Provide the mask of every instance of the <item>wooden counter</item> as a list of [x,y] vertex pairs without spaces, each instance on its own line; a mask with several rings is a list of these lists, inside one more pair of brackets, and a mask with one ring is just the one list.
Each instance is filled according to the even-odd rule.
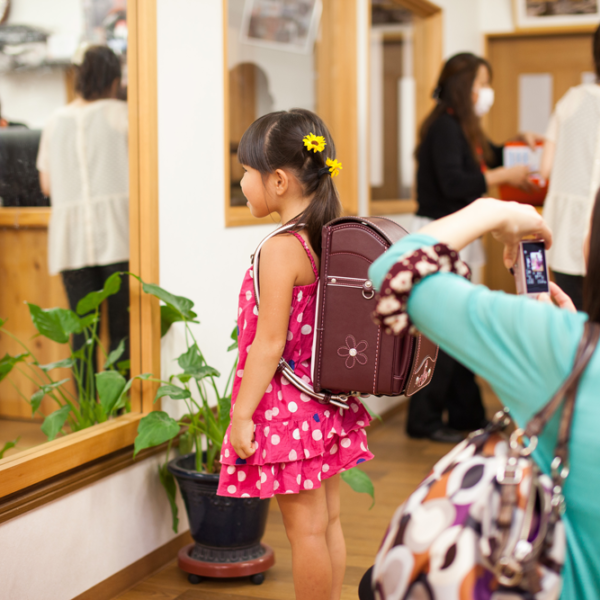
[[[39,305],[43,308],[69,307],[60,276],[49,276],[47,269],[47,230],[51,212],[50,208],[32,207],[22,208],[0,207],[0,318],[8,320],[4,327],[28,345],[42,365],[65,358],[69,355],[68,347],[59,345],[42,337],[31,338],[37,333],[30,318],[26,301]],[[0,417],[31,419],[31,410],[28,404],[22,399],[10,380],[16,385],[22,394],[29,398],[39,387],[19,373],[14,371],[9,377],[0,383]],[[0,357],[7,353],[14,355],[24,351],[17,342],[6,335],[0,334]],[[47,413],[57,409],[57,404],[47,396],[42,403],[42,410]],[[70,370],[64,369],[51,372],[55,379],[70,377]]]

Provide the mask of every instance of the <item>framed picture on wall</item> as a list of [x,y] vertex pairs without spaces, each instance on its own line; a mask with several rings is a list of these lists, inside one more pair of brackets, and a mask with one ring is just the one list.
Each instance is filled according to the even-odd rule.
[[518,30],[522,29],[567,27],[588,26],[592,27],[600,23],[600,0],[513,0],[514,6],[515,23]]
[[244,13],[241,29],[241,42],[256,45],[298,53],[311,53],[318,28],[322,7],[321,0],[245,0]]

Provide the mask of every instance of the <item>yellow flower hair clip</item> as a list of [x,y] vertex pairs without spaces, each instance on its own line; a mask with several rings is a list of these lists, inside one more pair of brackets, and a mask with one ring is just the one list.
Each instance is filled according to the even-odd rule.
[[339,175],[339,171],[343,168],[342,163],[334,159],[335,160],[333,160],[329,158],[326,161],[326,165],[328,166],[332,177]]
[[326,145],[325,137],[313,135],[312,131],[311,133],[303,138],[303,142],[306,147],[309,151],[313,149],[314,153],[323,151]]

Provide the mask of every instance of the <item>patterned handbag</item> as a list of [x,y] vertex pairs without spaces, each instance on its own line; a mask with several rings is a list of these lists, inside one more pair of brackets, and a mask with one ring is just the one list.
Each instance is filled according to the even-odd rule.
[[[561,572],[566,551],[565,530],[561,518],[565,505],[562,489],[569,471],[568,444],[579,380],[595,349],[600,333],[600,325],[587,323],[576,356],[572,372],[553,398],[530,421],[524,430],[516,428],[509,437],[502,431],[511,423],[506,410],[499,412],[486,430],[476,431],[439,461],[428,476],[393,516],[374,565],[372,583],[377,600],[445,600],[449,598],[480,600],[553,600],[559,597],[562,583]],[[551,476],[542,473],[530,455],[536,446],[539,435],[564,400]],[[529,446],[523,446],[523,437],[529,437]]]

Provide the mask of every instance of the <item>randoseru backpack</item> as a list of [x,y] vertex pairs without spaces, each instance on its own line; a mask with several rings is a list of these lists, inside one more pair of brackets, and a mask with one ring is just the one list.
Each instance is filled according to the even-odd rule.
[[[381,217],[343,217],[330,222],[323,227],[321,260],[312,359],[312,379],[314,388],[298,377],[285,360],[281,359],[278,368],[293,385],[316,400],[345,408],[348,397],[364,395],[386,396],[413,395],[431,381],[439,348],[422,335],[398,337],[386,334],[371,318],[375,305],[375,291],[368,275],[369,266],[393,244],[409,233],[394,221]],[[278,229],[262,241],[253,256],[255,298],[259,305],[259,259],[260,251],[265,242],[275,235],[302,227],[295,222]]]

